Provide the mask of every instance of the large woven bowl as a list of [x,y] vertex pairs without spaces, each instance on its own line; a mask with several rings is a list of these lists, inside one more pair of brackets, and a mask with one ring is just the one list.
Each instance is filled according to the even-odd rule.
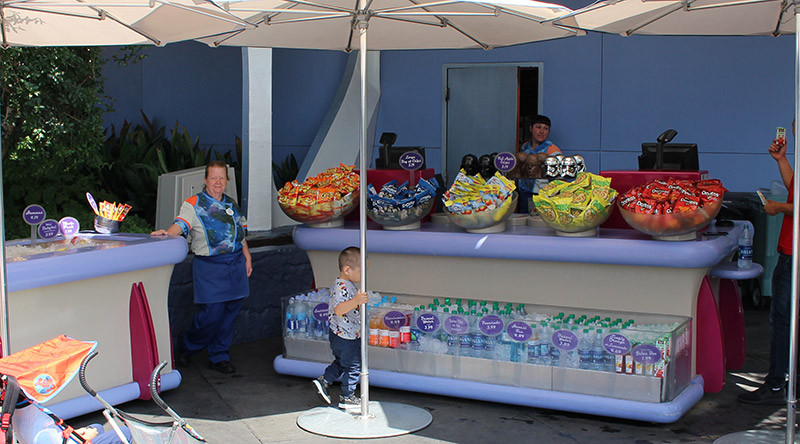
[[505,221],[513,214],[519,196],[515,191],[510,198],[506,199],[502,206],[492,210],[469,214],[464,214],[452,213],[445,207],[444,212],[450,222],[470,232],[501,232],[505,230]]
[[430,199],[429,201],[423,204],[407,210],[401,210],[391,213],[380,213],[373,208],[367,210],[368,217],[375,222],[383,226],[384,229],[391,230],[405,230],[418,229],[421,225],[420,221],[429,213],[434,203],[434,199]]
[[322,227],[339,226],[343,225],[344,218],[358,206],[358,189],[344,196],[339,200],[323,203],[316,203],[308,206],[304,205],[285,205],[279,202],[279,206],[286,215],[295,221],[303,223],[311,227]]
[[693,233],[707,225],[720,211],[722,204],[722,198],[692,212],[657,215],[641,214],[629,211],[617,205],[620,212],[627,223],[636,230],[652,236],[657,239],[664,240],[689,240],[694,239]]

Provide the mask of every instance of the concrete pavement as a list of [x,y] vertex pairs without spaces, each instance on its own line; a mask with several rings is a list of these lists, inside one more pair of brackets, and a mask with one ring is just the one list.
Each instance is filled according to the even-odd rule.
[[[481,443],[494,442],[517,443],[568,443],[591,444],[618,443],[711,443],[722,435],[750,429],[785,429],[785,407],[743,405],[736,401],[737,394],[757,388],[768,366],[768,330],[767,311],[746,311],[748,350],[747,361],[742,369],[728,373],[726,386],[720,393],[708,394],[678,422],[671,424],[655,424],[422,394],[371,387],[371,400],[406,403],[429,410],[434,418],[430,426],[411,435],[391,438],[358,441],[365,443]],[[349,442],[306,433],[296,425],[297,416],[320,405],[309,379],[275,374],[272,359],[281,352],[281,338],[274,338],[235,346],[232,350],[232,362],[238,367],[235,375],[223,375],[206,368],[204,355],[195,356],[191,367],[182,370],[183,380],[179,388],[163,393],[163,399],[211,443],[228,444]],[[145,419],[166,419],[153,401],[134,401],[118,406],[123,410]],[[98,413],[70,420],[71,425],[77,426],[104,421]]]

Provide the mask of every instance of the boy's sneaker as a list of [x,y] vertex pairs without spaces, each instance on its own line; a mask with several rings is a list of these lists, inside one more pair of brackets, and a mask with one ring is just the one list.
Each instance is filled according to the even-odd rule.
[[361,401],[359,397],[352,395],[346,398],[340,395],[340,399],[338,407],[341,409],[355,409],[361,407]]
[[330,385],[325,381],[323,376],[321,376],[316,379],[312,381],[312,382],[315,387],[320,398],[327,404],[331,404],[331,399],[328,393],[328,389]]
[[775,389],[765,384],[754,391],[745,393],[738,395],[738,401],[749,404],[774,405],[778,406],[786,404],[786,392],[784,388]]

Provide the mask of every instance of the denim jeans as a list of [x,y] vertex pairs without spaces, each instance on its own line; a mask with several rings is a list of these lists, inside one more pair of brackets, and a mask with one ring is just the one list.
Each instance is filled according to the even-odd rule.
[[788,370],[789,352],[790,302],[791,296],[791,276],[792,256],[780,253],[772,277],[772,297],[770,311],[770,364],[768,373],[764,383],[774,388],[784,387],[786,376]]
[[361,360],[361,339],[355,339],[353,340],[341,338],[333,332],[329,330],[329,340],[331,349],[335,359],[326,369],[324,373],[324,380],[330,384],[341,377],[342,385],[342,395],[347,398],[354,394],[356,388],[360,378]]

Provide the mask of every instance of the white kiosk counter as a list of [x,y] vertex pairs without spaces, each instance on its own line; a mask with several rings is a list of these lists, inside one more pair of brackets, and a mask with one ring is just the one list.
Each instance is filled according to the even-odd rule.
[[[736,221],[731,227],[698,234],[696,240],[684,242],[657,241],[634,230],[600,228],[597,236],[581,238],[559,237],[553,229],[510,225],[505,232],[494,234],[472,234],[452,225],[424,224],[420,230],[402,231],[367,230],[367,246],[369,254],[368,289],[382,292],[433,297],[498,300],[519,303],[629,312],[646,314],[686,316],[692,320],[691,375],[695,383],[687,390],[718,391],[724,382],[725,365],[724,334],[715,295],[708,276],[709,271],[729,259],[737,247],[737,239],[747,223]],[[331,229],[294,228],[295,245],[308,252],[317,285],[326,286],[338,275],[337,256],[342,249],[359,244],[359,230],[355,225]],[[700,398],[694,394],[691,402],[679,397],[684,404],[670,406],[670,420],[676,419]],[[661,423],[661,412],[653,412],[647,419]],[[557,400],[546,407],[562,408]]]
[[[150,372],[161,360],[170,362],[162,376],[161,390],[173,389],[180,384],[180,373],[172,369],[172,351],[167,306],[168,287],[174,264],[184,260],[188,251],[186,239],[173,237],[152,238],[147,234],[124,234],[101,235],[81,232],[71,243],[60,237],[52,241],[39,241],[32,246],[29,239],[6,242],[10,351],[14,353],[62,334],[82,340],[98,341],[98,355],[87,368],[87,381],[108,401],[115,404],[139,398],[150,399],[147,387]],[[48,407],[63,419],[101,409],[101,405],[85,393],[78,383],[74,381],[49,403]]]

